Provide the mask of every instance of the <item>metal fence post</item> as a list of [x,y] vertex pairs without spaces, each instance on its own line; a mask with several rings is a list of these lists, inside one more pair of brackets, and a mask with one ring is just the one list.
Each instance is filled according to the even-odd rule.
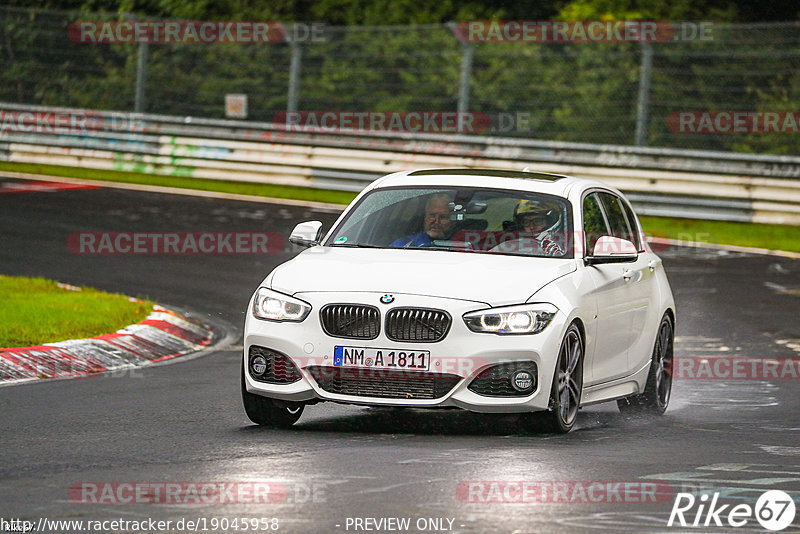
[[145,109],[145,87],[147,72],[148,48],[148,44],[145,42],[140,42],[138,50],[137,73],[135,96],[135,112],[140,113],[144,113]]
[[648,117],[649,109],[649,100],[652,71],[653,48],[651,44],[647,42],[641,42],[642,52],[638,96],[636,126],[635,137],[635,146],[646,146],[647,138]]
[[[146,41],[139,42],[138,51],[136,77],[134,111],[142,114],[145,110],[145,88],[147,72],[148,50],[148,45]],[[134,14],[130,13],[124,13],[122,17],[131,22],[136,22],[136,18]]]
[[[292,40],[287,35],[291,51],[289,83],[287,102],[287,112],[292,112],[297,111],[298,106],[300,78],[301,74],[302,56],[302,48],[298,42]],[[296,31],[293,35],[297,35]]]
[[[460,69],[459,91],[458,93],[457,110],[460,116],[468,111],[469,107],[471,74],[474,55],[474,49],[471,43],[465,40],[461,34],[457,23],[452,21],[445,24],[462,46],[462,57]],[[459,118],[458,125],[459,134],[461,131],[462,121]]]
[[[474,51],[472,44],[468,42],[462,42],[462,58],[460,74],[459,93],[458,98],[457,109],[459,113],[459,117],[468,112],[470,95],[470,85]],[[459,128],[462,122],[459,119]]]

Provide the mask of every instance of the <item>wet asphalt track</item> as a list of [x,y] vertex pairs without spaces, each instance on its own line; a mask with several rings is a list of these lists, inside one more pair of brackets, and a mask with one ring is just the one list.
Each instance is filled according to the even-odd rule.
[[[285,236],[296,221],[319,218],[328,228],[336,215],[303,208],[106,189],[69,191],[0,194],[0,273],[41,276],[144,297],[200,314],[232,335],[231,342],[202,357],[125,374],[0,388],[0,517],[7,519],[115,519],[278,518],[281,532],[356,532],[346,518],[408,517],[415,533],[417,518],[443,518],[450,532],[666,532],[672,497],[655,504],[624,503],[466,504],[456,495],[460,481],[668,481],[675,488],[705,488],[722,493],[722,503],[751,503],[766,489],[782,489],[800,500],[800,380],[685,380],[676,382],[668,415],[656,421],[624,419],[612,403],[588,408],[581,413],[576,430],[565,436],[518,434],[514,417],[488,417],[457,411],[408,411],[321,404],[307,408],[299,423],[289,431],[264,430],[249,423],[241,407],[238,372],[243,313],[250,294],[272,267],[292,255],[78,255],[67,250],[68,235],[83,231],[195,232],[202,231],[280,232]],[[800,262],[785,259],[674,248],[661,253],[678,305],[676,356],[742,356],[779,359],[800,357]],[[120,482],[271,481],[286,487],[286,500],[280,504],[152,505],[81,504],[70,501],[69,487],[87,481]],[[736,531],[760,530],[755,519]],[[733,528],[699,528],[691,531],[728,532]],[[788,531],[798,531],[800,514]]]

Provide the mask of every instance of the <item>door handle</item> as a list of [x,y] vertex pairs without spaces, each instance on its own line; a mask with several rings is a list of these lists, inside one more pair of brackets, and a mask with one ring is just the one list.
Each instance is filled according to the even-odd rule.
[[657,267],[658,263],[656,260],[652,260],[648,263],[648,267],[651,272],[654,272],[656,267]]
[[633,278],[634,273],[633,271],[629,269],[625,269],[623,273],[623,277],[626,282],[631,280],[632,276]]

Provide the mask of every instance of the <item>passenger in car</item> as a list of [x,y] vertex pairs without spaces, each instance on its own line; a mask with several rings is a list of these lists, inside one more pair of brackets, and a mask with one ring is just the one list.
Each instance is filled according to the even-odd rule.
[[399,238],[388,245],[391,247],[401,248],[412,247],[424,247],[432,245],[433,240],[443,240],[448,239],[455,223],[451,218],[453,212],[449,204],[453,201],[453,197],[447,193],[437,193],[430,196],[425,207],[425,215],[423,223],[423,231],[419,233]]

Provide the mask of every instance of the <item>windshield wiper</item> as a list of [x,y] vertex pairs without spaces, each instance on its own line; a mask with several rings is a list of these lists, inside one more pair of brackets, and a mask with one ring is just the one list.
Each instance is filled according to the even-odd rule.
[[362,248],[384,248],[377,245],[366,243],[334,243],[329,246],[341,247]]

